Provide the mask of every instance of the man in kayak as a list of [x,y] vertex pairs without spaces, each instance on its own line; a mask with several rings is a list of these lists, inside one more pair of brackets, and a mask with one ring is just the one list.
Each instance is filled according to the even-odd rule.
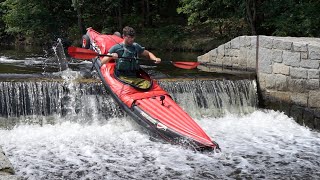
[[[148,89],[152,84],[147,80],[137,77],[137,71],[140,69],[139,64],[136,58],[141,55],[146,57],[156,63],[160,63],[161,59],[155,56],[154,54],[147,50],[139,44],[134,42],[135,36],[135,30],[131,27],[127,26],[123,28],[123,42],[115,45],[109,49],[108,54],[112,56],[112,57],[105,56],[101,61],[102,65],[108,62],[112,59],[116,59],[116,64],[115,75],[123,81],[129,84],[133,85],[142,89]],[[133,59],[117,58],[119,57],[129,57]]]

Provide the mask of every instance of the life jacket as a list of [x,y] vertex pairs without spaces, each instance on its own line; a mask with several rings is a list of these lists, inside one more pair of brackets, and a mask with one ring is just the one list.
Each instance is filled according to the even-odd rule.
[[122,48],[121,47],[118,51],[118,54],[123,57],[132,57],[132,59],[127,59],[121,58],[117,59],[116,68],[117,71],[123,74],[131,75],[135,75],[135,72],[140,69],[139,64],[139,62],[134,58],[137,58],[138,54],[137,55],[136,43],[133,43],[132,48],[129,49],[122,43],[120,44]]

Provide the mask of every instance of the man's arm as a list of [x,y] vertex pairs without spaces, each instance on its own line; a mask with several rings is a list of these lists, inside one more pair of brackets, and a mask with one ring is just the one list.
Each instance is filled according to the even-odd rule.
[[109,53],[107,54],[112,56],[113,57],[106,56],[102,58],[101,63],[102,65],[107,63],[111,60],[114,59],[118,59],[118,54],[116,53]]
[[148,57],[150,58],[148,59],[155,61],[155,63],[160,63],[161,61],[162,60],[154,55],[154,54],[147,50],[144,50],[142,53],[143,56]]

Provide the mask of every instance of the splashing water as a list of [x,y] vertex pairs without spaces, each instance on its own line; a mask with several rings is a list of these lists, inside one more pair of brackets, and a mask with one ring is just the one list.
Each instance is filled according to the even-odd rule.
[[56,45],[52,47],[53,50],[58,61],[59,66],[60,70],[61,71],[66,70],[68,68],[68,64],[66,56],[64,52],[63,43],[62,45],[62,40],[59,38],[58,37]]
[[78,123],[63,121],[59,124],[53,125],[45,125],[41,127],[37,125],[16,127],[11,130],[0,130],[1,145],[11,161],[18,175],[30,179],[216,179],[298,179],[315,179],[319,178],[320,138],[319,134],[299,125],[282,113],[268,110],[258,110],[250,114],[240,117],[229,114],[221,118],[204,118],[196,120],[211,137],[219,143],[222,149],[222,153],[199,153],[177,146],[151,141],[146,134],[139,132],[138,127],[128,118],[118,118],[110,119],[102,124],[82,125]]
[[[173,92],[173,97],[177,98],[191,114],[199,115],[197,121],[213,140],[217,141],[222,149],[222,153],[204,153],[196,152],[177,146],[153,141],[128,117],[118,116],[107,119],[104,113],[113,113],[118,111],[114,102],[99,99],[97,95],[81,95],[82,90],[75,82],[82,75],[67,69],[59,73],[64,80],[64,85],[56,90],[58,95],[57,99],[66,99],[59,104],[55,104],[51,101],[47,102],[45,97],[54,91],[50,84],[29,83],[25,84],[21,83],[19,87],[30,86],[27,91],[40,90],[48,90],[49,94],[39,91],[24,93],[18,98],[30,97],[41,102],[39,108],[30,110],[42,112],[45,102],[51,106],[64,106],[65,112],[59,112],[59,107],[56,114],[32,116],[25,117],[30,121],[41,121],[41,123],[22,124],[15,126],[10,130],[0,129],[0,144],[13,165],[17,175],[21,176],[26,179],[146,179],[266,179],[319,179],[320,134],[299,125],[282,113],[268,110],[256,110],[255,105],[255,98],[250,98],[256,93],[235,93],[234,86],[231,82],[223,82],[227,88],[223,89],[218,88],[220,83],[214,83],[216,87],[212,90],[203,87],[212,86],[212,82],[204,82],[203,86],[197,89],[198,84],[174,85],[178,87],[187,87],[181,92]],[[12,91],[1,91],[1,93],[8,96],[0,107],[8,107],[17,95],[11,96],[9,92],[20,92],[15,88],[11,88]],[[208,111],[216,111],[216,108],[226,109],[235,114],[221,113],[223,117],[207,117]],[[9,90],[8,85],[15,86],[6,81],[1,89]],[[209,96],[212,92],[223,96],[215,97]],[[101,108],[97,107],[107,102],[105,107]],[[47,124],[52,118],[55,123]],[[82,99],[81,103],[76,103],[80,97]],[[198,98],[199,95],[207,98]],[[8,110],[12,110],[11,106]]]

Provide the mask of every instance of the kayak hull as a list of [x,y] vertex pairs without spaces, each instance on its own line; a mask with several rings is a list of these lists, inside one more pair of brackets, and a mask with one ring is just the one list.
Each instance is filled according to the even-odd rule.
[[[147,90],[143,90],[135,88],[127,84],[120,82],[115,76],[115,62],[108,62],[107,64],[101,65],[100,58],[93,59],[93,64],[98,73],[103,84],[106,89],[111,95],[118,105],[150,135],[156,139],[173,144],[176,144],[197,150],[212,150],[219,149],[218,144],[214,142],[190,116],[171,98],[169,94],[160,87],[155,80],[151,79],[145,71],[141,69],[139,73],[140,77],[148,80],[152,82],[152,87]],[[122,39],[113,35],[102,35],[91,28],[87,28],[87,34],[90,38],[91,46],[92,49],[101,54],[106,54],[109,48],[116,44],[121,43]]]

